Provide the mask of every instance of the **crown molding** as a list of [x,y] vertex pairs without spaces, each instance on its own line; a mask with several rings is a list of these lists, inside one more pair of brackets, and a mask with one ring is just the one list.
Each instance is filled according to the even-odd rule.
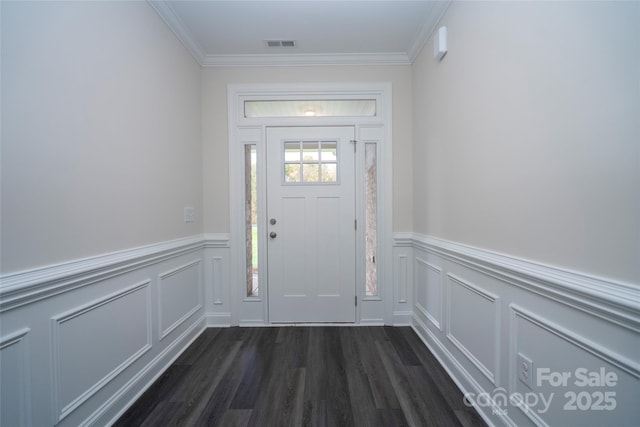
[[424,47],[435,30],[438,24],[448,9],[452,2],[452,0],[443,0],[441,1],[435,1],[431,2],[432,10],[428,17],[429,17],[422,27],[420,32],[407,54],[409,62],[413,63]]
[[188,29],[176,14],[168,1],[162,0],[146,0],[150,5],[163,20],[190,53],[202,67],[250,67],[273,66],[311,66],[334,65],[411,65],[429,38],[437,24],[448,8],[452,0],[433,1],[433,13],[428,16],[432,17],[423,26],[417,38],[408,52],[350,53],[318,54],[267,54],[223,55],[207,55]]
[[406,53],[359,53],[357,54],[267,54],[245,55],[205,55],[200,64],[204,67],[248,67],[271,66],[310,66],[333,65],[410,65],[411,63]]
[[148,3],[163,20],[189,52],[201,66],[203,65],[204,53],[199,43],[194,40],[187,28],[178,17],[168,1],[162,0],[147,0]]

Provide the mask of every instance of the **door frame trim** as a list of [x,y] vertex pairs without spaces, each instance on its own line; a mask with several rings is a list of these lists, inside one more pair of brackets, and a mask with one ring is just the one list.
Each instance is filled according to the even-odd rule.
[[[244,178],[242,150],[245,144],[255,144],[258,151],[258,201],[259,219],[261,223],[266,209],[266,161],[265,156],[266,128],[276,126],[355,126],[357,141],[378,143],[378,194],[377,228],[378,248],[377,261],[379,294],[374,297],[366,297],[364,293],[364,238],[357,237],[356,255],[363,260],[356,265],[356,293],[358,300],[356,311],[356,324],[393,324],[393,292],[392,177],[392,83],[343,83],[337,84],[315,83],[311,84],[229,84],[227,88],[228,106],[229,199],[230,219],[230,291],[231,325],[268,325],[268,286],[261,285],[260,297],[246,297],[244,282],[245,266],[244,216],[239,216],[237,212],[244,212]],[[245,118],[243,108],[245,100],[282,99],[363,99],[363,97],[377,99],[377,113],[375,117],[305,117],[283,118]],[[356,199],[361,201],[363,189],[364,150],[359,150],[356,160]],[[356,217],[359,224],[364,224],[364,210],[359,202],[356,207]],[[259,262],[259,274],[263,284],[266,280],[266,263]],[[266,254],[266,242],[258,240],[258,254]]]

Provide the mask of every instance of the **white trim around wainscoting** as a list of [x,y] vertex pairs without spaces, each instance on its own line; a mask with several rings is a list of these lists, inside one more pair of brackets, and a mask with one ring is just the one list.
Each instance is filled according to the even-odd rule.
[[636,332],[640,332],[640,286],[615,281],[519,258],[416,233],[399,233],[394,236],[397,246],[406,246],[410,240],[413,247],[432,253],[524,289],[613,322]]
[[[617,391],[622,395],[632,395],[636,387],[640,366],[633,344],[640,329],[640,289],[638,285],[618,282],[415,233],[398,233],[393,236],[396,253],[412,253],[412,263],[395,263],[395,268],[414,269],[413,282],[412,327],[466,396],[489,396],[485,404],[478,406],[474,398],[469,401],[489,425],[564,425],[576,414],[554,411],[533,417],[521,410],[510,410],[494,398],[496,392],[515,393],[530,389],[519,379],[516,363],[520,352],[540,367],[548,366],[556,370],[586,366],[605,365],[616,372],[620,379]],[[632,403],[620,401],[615,413],[606,419],[614,422],[634,419],[636,408]],[[403,277],[402,273],[395,271],[394,277]],[[545,347],[537,343],[544,339]],[[550,342],[561,347],[550,347]]]
[[196,235],[120,251],[116,251],[96,256],[83,258],[7,274],[0,277],[0,312],[2,312],[97,282],[187,253],[204,248],[228,248],[230,239],[229,233],[210,233],[201,235]]
[[154,244],[61,263],[8,274],[0,277],[0,312],[22,306],[54,295],[85,286],[131,271],[202,248],[207,241],[202,234]]

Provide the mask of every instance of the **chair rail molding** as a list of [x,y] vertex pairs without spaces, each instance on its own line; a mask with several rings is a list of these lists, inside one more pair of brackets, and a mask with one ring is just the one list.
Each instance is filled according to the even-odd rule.
[[617,323],[636,332],[640,332],[640,286],[598,277],[584,273],[523,259],[430,236],[414,233],[409,237],[408,233],[400,233],[394,237],[401,244],[410,239],[414,248],[426,251],[479,271],[503,281],[562,303]]
[[187,253],[201,249],[204,243],[203,235],[196,235],[135,248],[112,252],[96,256],[78,259],[7,274],[0,277],[0,312],[8,310],[97,282]]
[[[412,327],[430,349],[461,390],[489,425],[581,425],[588,421],[597,424],[631,424],[637,419],[638,409],[632,398],[637,392],[640,363],[637,352],[637,339],[640,328],[640,287],[558,267],[544,264],[416,233],[395,233],[394,250],[400,254],[412,254],[405,268],[408,274],[413,273],[413,309]],[[522,358],[529,360],[535,377],[540,367],[555,372],[606,371],[616,375],[615,393],[618,397],[616,411],[563,411],[565,392],[588,393],[572,382],[565,388],[552,390],[536,378],[532,385],[521,379],[519,362]],[[535,393],[556,392],[556,398],[550,411],[538,412],[510,404],[502,397],[531,392]]]
[[229,239],[227,234],[201,234],[157,243],[7,274],[0,277],[0,350],[2,354],[2,423],[9,425],[94,425],[106,425],[115,420],[182,352],[207,327],[207,310],[212,306],[205,298],[211,293],[208,272],[208,259],[220,258],[220,280],[226,283],[225,274]]

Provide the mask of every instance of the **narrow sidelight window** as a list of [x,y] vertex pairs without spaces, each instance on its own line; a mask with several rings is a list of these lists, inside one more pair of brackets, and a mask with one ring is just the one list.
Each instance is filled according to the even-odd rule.
[[377,150],[377,145],[374,143],[366,143],[365,146],[365,238],[366,263],[365,271],[366,277],[366,296],[378,296],[376,259],[377,251]]
[[257,178],[256,173],[257,153],[255,144],[248,144],[244,146],[245,200],[245,225],[246,247],[246,297],[255,297],[259,296],[258,274],[258,238],[257,203]]

